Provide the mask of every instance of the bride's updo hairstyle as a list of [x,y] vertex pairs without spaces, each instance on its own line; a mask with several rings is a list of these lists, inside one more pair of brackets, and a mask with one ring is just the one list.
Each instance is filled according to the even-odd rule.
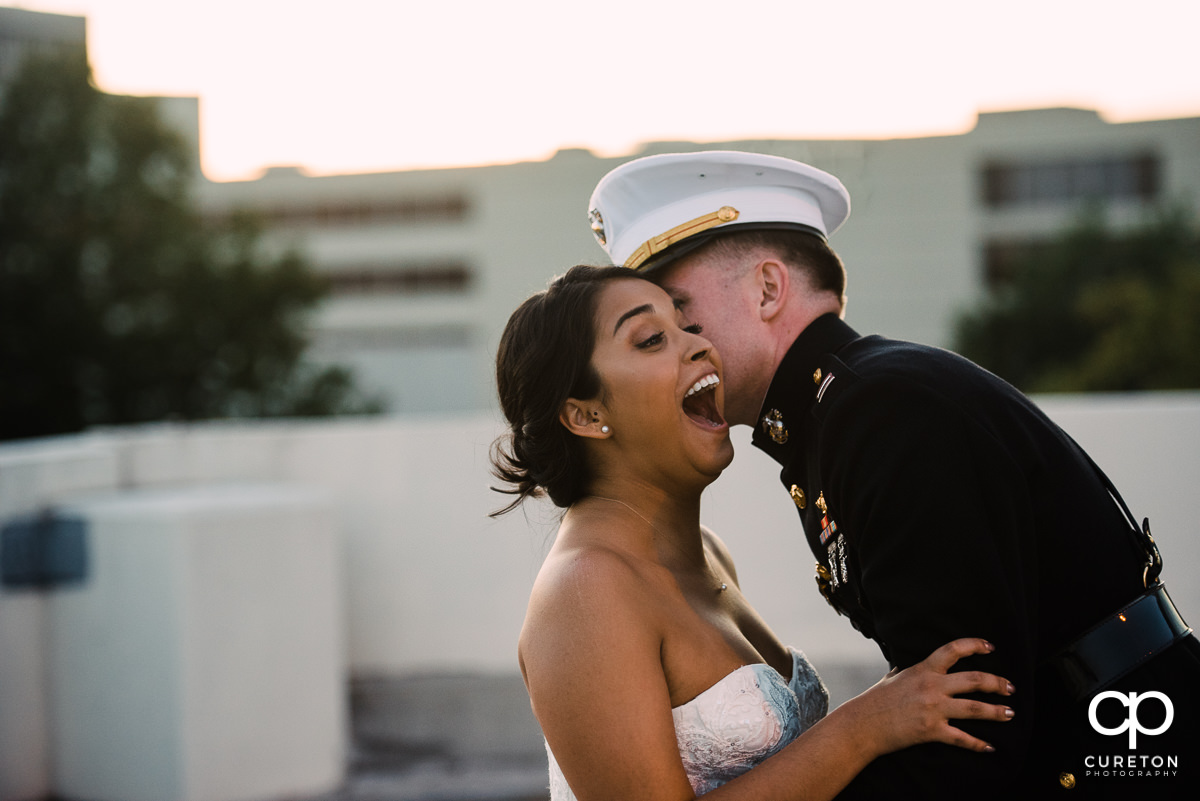
[[595,317],[598,294],[609,280],[643,278],[623,267],[575,266],[549,284],[548,288],[528,298],[512,314],[501,337],[496,359],[496,380],[500,405],[510,427],[492,446],[493,475],[511,486],[493,490],[517,496],[511,504],[491,514],[496,517],[517,507],[527,498],[547,494],[556,506],[567,507],[585,495],[591,478],[580,438],[568,431],[558,418],[567,398],[592,399],[601,392],[600,378],[590,362],[595,344]]

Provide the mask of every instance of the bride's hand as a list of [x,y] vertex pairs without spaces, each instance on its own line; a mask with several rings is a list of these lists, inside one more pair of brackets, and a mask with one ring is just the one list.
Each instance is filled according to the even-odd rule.
[[989,744],[950,724],[950,719],[1008,721],[1014,713],[1009,707],[956,697],[963,694],[979,692],[1007,696],[1014,692],[1013,685],[1004,678],[980,671],[947,672],[957,661],[970,655],[990,653],[995,647],[982,639],[962,638],[942,646],[924,660],[902,671],[894,670],[868,690],[847,703],[856,705],[867,747],[880,756],[918,743],[939,742],[981,752],[994,750]]

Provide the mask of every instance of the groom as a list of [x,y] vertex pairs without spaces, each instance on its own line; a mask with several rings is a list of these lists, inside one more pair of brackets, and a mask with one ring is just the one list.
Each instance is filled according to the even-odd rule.
[[1200,767],[1200,648],[1157,579],[1162,564],[1147,530],[1140,529],[1102,473],[1070,438],[1012,386],[962,358],[943,350],[859,334],[842,321],[846,271],[826,240],[849,215],[849,194],[835,177],[807,165],[777,157],[737,152],[701,152],[646,157],[621,165],[598,183],[589,208],[593,231],[613,262],[647,274],[675,298],[688,324],[698,323],[723,356],[726,419],[754,428],[753,443],[777,461],[816,561],[816,584],[830,604],[879,647],[892,665],[903,669],[957,636],[987,637],[997,650],[964,666],[1004,675],[1016,686],[1014,721],[1005,724],[960,722],[962,728],[994,745],[997,752],[983,755],[932,743],[879,759],[843,793],[842,798],[955,799],[965,797],[1196,797]]

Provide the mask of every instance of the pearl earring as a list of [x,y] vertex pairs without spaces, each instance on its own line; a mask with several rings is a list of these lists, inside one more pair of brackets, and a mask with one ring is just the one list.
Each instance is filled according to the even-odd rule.
[[609,426],[605,425],[604,424],[601,428],[601,432],[605,434],[609,434],[610,430]]

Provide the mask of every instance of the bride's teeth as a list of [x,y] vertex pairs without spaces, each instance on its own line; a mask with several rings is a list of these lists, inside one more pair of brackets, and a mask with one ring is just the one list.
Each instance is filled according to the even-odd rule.
[[690,388],[684,397],[688,397],[708,387],[718,385],[720,381],[719,377],[714,374],[706,377],[699,380]]

